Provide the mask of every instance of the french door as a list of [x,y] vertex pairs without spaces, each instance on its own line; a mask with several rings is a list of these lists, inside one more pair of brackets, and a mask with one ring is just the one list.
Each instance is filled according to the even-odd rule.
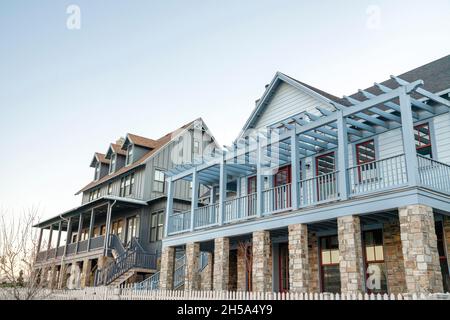
[[289,257],[288,244],[286,243],[282,243],[280,244],[279,245],[279,291],[282,292],[288,292],[289,290]]
[[331,152],[316,157],[316,181],[317,201],[322,201],[335,197],[337,192],[336,185],[335,162],[335,153]]
[[285,209],[291,207],[291,189],[289,184],[291,183],[291,165],[290,165],[279,168],[277,173],[274,176],[274,210]]

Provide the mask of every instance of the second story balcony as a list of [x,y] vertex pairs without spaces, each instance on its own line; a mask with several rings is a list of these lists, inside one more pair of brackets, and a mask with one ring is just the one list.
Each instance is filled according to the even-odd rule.
[[[166,223],[166,237],[234,225],[244,222],[291,212],[298,214],[327,206],[345,204],[350,206],[362,199],[368,203],[373,199],[413,189],[440,195],[447,199],[450,194],[450,165],[433,159],[434,155],[425,148],[431,145],[431,133],[424,123],[438,114],[448,112],[450,102],[420,88],[421,80],[409,84],[398,79],[400,86],[363,102],[345,107],[337,104],[335,112],[318,108],[320,115],[306,112],[289,118],[264,131],[259,131],[238,142],[223,155],[204,163],[176,168],[169,173],[169,190]],[[183,212],[173,212],[171,195],[174,180],[182,179],[192,181],[192,208]],[[209,187],[209,195],[199,200],[199,184]],[[417,101],[418,92],[429,99],[427,104]],[[389,152],[385,151],[393,141],[397,144]]]

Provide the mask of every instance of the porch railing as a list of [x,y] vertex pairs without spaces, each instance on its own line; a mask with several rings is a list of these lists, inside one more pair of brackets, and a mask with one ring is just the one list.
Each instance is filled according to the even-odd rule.
[[257,201],[256,200],[256,192],[251,194],[242,196],[227,200],[224,203],[224,222],[228,223],[256,216]]
[[267,189],[262,192],[263,206],[263,214],[274,213],[272,212],[283,211],[291,208],[292,204],[291,193],[291,183]]
[[349,168],[348,172],[350,191],[351,195],[363,194],[399,186],[407,184],[407,174],[404,154],[401,154],[387,158],[362,164]]
[[450,193],[450,165],[441,162],[419,155],[418,154],[418,159],[419,177],[421,185],[433,189],[447,193]]
[[99,236],[91,239],[90,244],[90,250],[102,248],[104,245],[104,236]]
[[174,234],[182,232],[187,231],[190,229],[190,220],[191,212],[190,210],[188,211],[181,212],[179,213],[175,213],[171,215],[169,220],[168,231],[170,234]]
[[298,186],[299,198],[299,206],[302,207],[309,206],[311,205],[334,200],[338,198],[338,171],[334,171],[329,173],[302,180],[300,181]]
[[216,225],[218,222],[218,215],[219,205],[220,204],[216,203],[215,204],[211,204],[206,206],[196,208],[194,214],[194,229],[207,227],[210,226]]
[[66,255],[71,255],[76,253],[76,249],[77,243],[71,243],[67,245]]
[[82,240],[84,241],[80,241],[78,245],[78,252],[84,252],[88,251],[88,240]]
[[185,263],[186,259],[184,254],[182,257],[178,258],[175,262],[175,267],[173,279],[173,285],[175,289],[179,288],[180,287],[184,284],[185,276]]

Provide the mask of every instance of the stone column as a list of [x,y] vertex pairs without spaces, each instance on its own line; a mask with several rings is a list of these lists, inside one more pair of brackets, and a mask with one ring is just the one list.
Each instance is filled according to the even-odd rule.
[[238,246],[237,253],[237,291],[245,291],[247,290],[247,286],[246,269],[247,271],[246,262],[246,257],[245,248],[240,246]]
[[434,217],[432,208],[422,205],[412,205],[400,208],[399,209],[400,227],[406,279],[406,285],[408,293],[424,293],[443,292],[442,276],[437,248],[437,239],[435,230]]
[[199,290],[200,288],[199,262],[200,250],[200,243],[188,243],[186,246],[186,257],[185,278],[185,282],[184,287],[186,291]]
[[48,288],[50,289],[54,289],[57,283],[56,281],[57,273],[57,269],[56,265],[52,265],[49,270],[49,277]]
[[68,265],[64,263],[62,263],[60,269],[59,277],[58,282],[58,289],[65,289],[67,286],[67,281],[70,275],[70,265]]
[[85,259],[83,262],[83,266],[81,274],[81,281],[80,279],[81,284],[81,288],[89,287],[90,285],[90,276],[92,268],[92,261],[89,259]]
[[319,261],[319,253],[318,238],[315,232],[308,232],[308,249],[310,277],[309,280],[309,292],[316,293],[320,293],[320,284]]
[[174,273],[175,257],[175,247],[164,247],[162,251],[161,261],[160,278],[160,284],[159,286],[161,290],[173,290]]
[[207,254],[206,252],[208,264],[207,262],[207,264],[201,273],[200,276],[201,277],[200,290],[209,291],[213,289],[213,257],[212,253],[208,252]]
[[400,237],[400,226],[399,222],[390,222],[383,225],[384,258],[386,267],[386,273],[388,289],[389,293],[397,294],[406,292],[406,286],[405,273],[402,249],[402,243]]
[[445,216],[443,221],[444,237],[445,245],[447,253],[447,261],[450,268],[450,216]]
[[214,280],[213,289],[216,291],[222,291],[228,289],[229,279],[229,238],[216,238],[214,242],[215,247],[214,250],[214,274],[213,276]]
[[295,224],[288,227],[289,234],[288,238],[289,242],[288,251],[289,249],[289,290],[293,292],[309,292],[309,283],[310,277],[308,247],[308,230],[306,224]]
[[362,247],[361,234],[360,220],[358,216],[345,216],[337,218],[338,226],[338,237],[339,243],[340,265],[341,292],[355,294],[364,292],[364,281],[365,277],[364,268]]
[[258,292],[273,292],[272,281],[272,246],[269,231],[257,231],[253,233],[253,262],[252,279],[253,283],[252,287],[253,291]]
[[41,270],[40,277],[40,285],[43,287],[47,287],[48,285],[48,279],[50,270],[48,266],[44,266]]

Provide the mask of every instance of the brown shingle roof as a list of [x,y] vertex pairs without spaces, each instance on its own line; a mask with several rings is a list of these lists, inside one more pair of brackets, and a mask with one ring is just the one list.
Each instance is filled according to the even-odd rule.
[[95,155],[95,156],[99,162],[106,164],[109,164],[110,162],[111,161],[105,158],[105,154],[100,153],[96,152]]
[[122,149],[121,145],[113,143],[111,143],[111,148],[114,153],[122,155],[126,155],[126,151]]
[[129,139],[133,144],[147,148],[152,149],[154,149],[158,144],[158,142],[152,139],[147,138],[133,134],[128,133],[127,135],[127,139]]
[[128,172],[144,164],[146,160],[171,141],[173,136],[179,133],[183,130],[188,128],[193,124],[195,120],[194,120],[171,132],[170,132],[157,140],[152,140],[155,141],[154,145],[154,149],[151,150],[138,160],[132,164],[128,166],[123,167],[117,171],[109,175],[107,175],[100,179],[96,181],[91,182],[76,193],[76,195],[80,194],[80,193],[90,189],[106,182],[112,179]]

